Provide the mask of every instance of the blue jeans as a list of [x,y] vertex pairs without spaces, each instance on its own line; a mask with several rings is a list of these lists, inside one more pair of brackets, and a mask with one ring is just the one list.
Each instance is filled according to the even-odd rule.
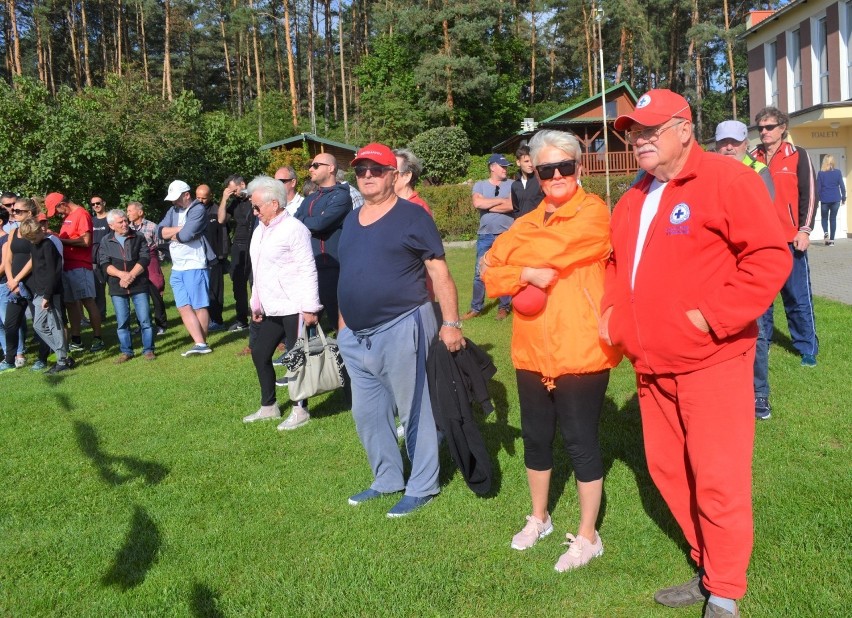
[[[479,234],[477,238],[476,247],[476,259],[473,283],[473,291],[471,305],[471,310],[478,312],[482,311],[484,307],[485,297],[485,286],[481,279],[479,267],[480,260],[491,247],[496,239],[498,235],[494,234]],[[499,308],[509,311],[511,304],[511,296],[501,296],[499,299]]]
[[[6,311],[11,295],[7,286],[5,283],[0,283],[0,346],[5,354],[6,348],[6,336],[4,324],[6,317]],[[20,355],[24,354],[27,332],[26,320],[24,319],[19,329],[19,334],[16,354]]]
[[132,336],[130,330],[130,302],[132,302],[141,330],[143,353],[154,352],[154,337],[150,315],[149,297],[147,291],[129,297],[114,295],[112,297],[116,317],[118,338],[121,353],[133,356]]
[[837,226],[837,216],[841,202],[821,202],[821,224],[824,234],[828,234],[830,240],[834,240]]
[[770,305],[766,312],[757,318],[758,332],[754,365],[754,388],[755,398],[769,398],[770,392],[768,380],[768,362],[769,350],[774,330],[774,306]]

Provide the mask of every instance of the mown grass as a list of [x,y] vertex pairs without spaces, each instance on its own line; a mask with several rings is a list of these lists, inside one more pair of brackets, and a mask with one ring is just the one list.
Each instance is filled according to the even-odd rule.
[[[583,570],[559,575],[553,569],[566,533],[576,527],[577,505],[567,460],[560,453],[550,501],[557,532],[526,553],[508,549],[529,508],[513,372],[509,358],[511,322],[495,323],[491,313],[466,325],[466,335],[489,349],[499,369],[492,388],[498,410],[483,422],[483,432],[495,462],[497,491],[490,498],[476,498],[444,455],[441,496],[419,513],[397,521],[384,517],[393,497],[352,508],[345,498],[370,484],[370,474],[350,416],[339,393],[312,399],[312,422],[295,432],[280,434],[272,423],[244,426],[239,419],[258,406],[258,387],[250,359],[235,355],[246,343],[243,335],[214,334],[214,354],[189,359],[178,356],[189,344],[172,307],[169,333],[158,342],[158,359],[151,364],[138,359],[116,367],[110,361],[118,352],[110,320],[107,353],[82,355],[80,368],[52,379],[26,370],[2,374],[0,552],[0,616],[319,616],[700,616],[696,607],[676,611],[653,604],[653,590],[691,576],[681,537],[646,473],[632,371],[624,362],[612,374],[601,430],[606,466],[606,497],[600,528],[607,553]],[[846,616],[852,604],[848,590],[850,563],[849,381],[851,313],[847,305],[817,300],[822,353],[816,370],[802,369],[783,330],[771,352],[773,419],[757,427],[754,477],[756,542],[750,573],[750,590],[740,607],[747,616]],[[458,284],[463,310],[469,302],[473,249],[451,249],[447,255]]]

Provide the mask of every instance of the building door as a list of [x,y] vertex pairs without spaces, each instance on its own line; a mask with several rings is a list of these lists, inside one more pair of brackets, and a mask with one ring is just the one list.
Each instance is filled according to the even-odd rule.
[[[834,159],[836,169],[841,171],[847,191],[847,197],[849,197],[849,185],[846,181],[848,170],[845,148],[814,148],[808,150],[816,174],[820,171],[825,156],[832,155]],[[840,206],[837,217],[837,227],[835,238],[847,238],[849,232],[847,203]],[[818,205],[813,231],[810,238],[812,242],[822,242],[824,233],[821,218],[821,210]],[[818,193],[815,198],[819,199]]]

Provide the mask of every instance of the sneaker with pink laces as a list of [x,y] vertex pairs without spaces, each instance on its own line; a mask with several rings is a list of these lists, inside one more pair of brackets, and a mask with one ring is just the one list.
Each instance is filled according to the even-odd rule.
[[575,536],[570,533],[566,535],[568,542],[564,544],[569,546],[568,550],[560,557],[555,566],[555,571],[562,572],[584,566],[594,558],[602,556],[604,552],[602,542],[596,530],[595,537],[593,542],[580,535]]
[[512,538],[511,548],[522,551],[531,547],[540,539],[550,534],[553,530],[552,520],[549,513],[544,521],[532,515],[526,517],[527,523],[522,530]]

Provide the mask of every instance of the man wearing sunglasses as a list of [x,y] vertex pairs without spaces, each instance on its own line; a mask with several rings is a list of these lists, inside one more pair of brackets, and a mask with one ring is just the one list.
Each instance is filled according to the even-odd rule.
[[[469,311],[462,316],[462,321],[478,317],[483,312],[485,301],[485,286],[480,277],[480,260],[491,247],[498,235],[509,229],[514,220],[511,193],[512,181],[507,179],[507,169],[510,163],[502,154],[493,154],[488,158],[489,178],[475,183],[472,192],[473,207],[477,210],[480,218],[476,248],[476,260],[473,281],[472,299]],[[511,304],[511,296],[501,296],[495,320],[503,320],[509,315]]]
[[99,266],[98,257],[98,252],[101,242],[111,231],[107,221],[107,213],[106,204],[103,198],[99,195],[95,195],[90,198],[89,202],[92,212],[92,223],[93,227],[92,238],[92,254],[93,268],[95,279],[95,303],[101,315],[102,321],[106,319],[106,288],[107,280],[104,275]]
[[284,185],[287,195],[287,202],[286,209],[291,215],[295,215],[302,203],[304,198],[297,190],[298,179],[295,170],[292,166],[284,166],[277,169],[273,178]]
[[0,196],[0,203],[5,211],[4,222],[2,230],[8,234],[19,226],[18,222],[14,221],[11,211],[18,197],[17,194],[10,192],[3,192]]
[[753,543],[752,486],[752,455],[755,430],[753,372],[757,328],[755,322],[775,296],[790,270],[791,258],[768,191],[758,175],[730,157],[704,152],[693,136],[692,114],[686,99],[670,90],[654,89],[640,97],[633,112],[617,117],[614,128],[625,133],[645,176],[626,192],[614,209],[611,225],[612,251],[608,265],[599,326],[601,339],[620,348],[634,365],[648,471],[684,534],[698,574],[686,583],[658,590],[655,601],[674,608],[704,602],[704,618],[739,616],[736,601],[746,593],[746,575]]
[[[810,234],[813,228],[816,211],[815,173],[808,153],[801,146],[795,146],[787,140],[788,116],[776,107],[766,107],[756,114],[755,119],[761,144],[751,153],[754,159],[768,166],[776,189],[776,206],[783,215],[784,230],[788,241],[788,247],[793,257],[793,268],[781,291],[784,306],[793,346],[801,356],[801,366],[815,368],[819,345],[816,331],[807,252]],[[771,303],[766,313],[762,318],[762,334],[759,349],[766,348],[767,352],[774,330],[774,307]]]
[[[365,204],[347,216],[340,241],[341,271],[339,290],[341,316],[338,343],[351,378],[352,410],[357,430],[375,479],[370,487],[348,498],[353,507],[387,494],[404,493],[387,517],[402,517],[427,504],[439,491],[439,458],[437,432],[428,390],[425,386],[427,349],[436,334],[451,353],[462,348],[463,340],[458,313],[456,288],[445,261],[442,241],[432,217],[421,207],[398,197],[393,190],[398,176],[396,157],[387,145],[374,143],[361,147],[352,163]],[[408,480],[404,478],[394,419],[397,413],[405,432],[405,446],[412,464]],[[426,284],[427,271],[444,320],[439,329]]]
[[347,185],[337,184],[336,177],[338,164],[334,156],[328,153],[321,153],[315,156],[308,168],[311,181],[317,186],[317,190],[306,197],[295,215],[310,231],[312,236],[312,247],[316,263],[320,301],[324,308],[320,318],[327,330],[336,330],[338,319],[337,289],[340,272],[340,264],[338,254],[340,237],[344,219],[353,208],[352,198]]

